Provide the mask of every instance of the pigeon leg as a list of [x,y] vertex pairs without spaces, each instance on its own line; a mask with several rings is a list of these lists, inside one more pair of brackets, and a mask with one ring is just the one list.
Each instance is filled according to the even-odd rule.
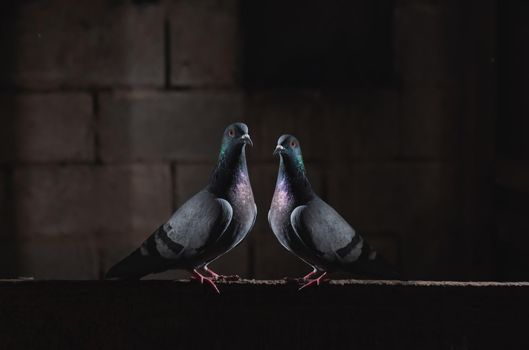
[[318,285],[319,286],[321,281],[323,277],[327,275],[327,272],[323,272],[318,278],[313,279],[306,283],[298,289],[298,291],[303,289],[314,284]]
[[201,284],[205,281],[211,285],[215,290],[219,295],[220,293],[220,292],[214,281],[212,277],[207,277],[201,274],[196,270],[198,269],[194,269],[193,272],[195,278],[200,281]]
[[313,266],[313,271],[310,272],[301,279],[306,280],[307,280],[312,276],[317,273],[318,270],[314,267]]
[[215,280],[223,277],[222,275],[218,274],[212,270],[207,267],[209,266],[205,265],[203,268],[205,272],[206,272]]

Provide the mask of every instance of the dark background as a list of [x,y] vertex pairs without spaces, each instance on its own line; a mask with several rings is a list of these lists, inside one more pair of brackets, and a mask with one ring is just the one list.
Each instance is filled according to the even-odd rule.
[[[332,205],[366,238],[411,278],[521,280],[529,278],[529,161],[529,22],[528,1],[428,0],[281,1],[277,0],[84,1],[50,0],[14,2],[0,5],[0,277],[29,276],[46,279],[98,279],[114,263],[137,246],[186,199],[205,185],[216,158],[222,132],[228,123],[241,120],[247,123],[256,147],[248,151],[250,174],[258,207],[257,225],[243,244],[214,264],[220,272],[258,278],[275,278],[305,274],[309,269],[285,252],[276,241],[266,221],[278,164],[271,154],[280,134],[293,133],[300,139],[311,181],[320,195]],[[187,276],[179,272],[154,277]]]

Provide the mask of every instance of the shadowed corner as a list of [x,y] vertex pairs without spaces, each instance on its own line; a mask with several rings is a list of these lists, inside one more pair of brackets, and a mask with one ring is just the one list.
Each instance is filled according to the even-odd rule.
[[21,275],[20,238],[18,237],[17,206],[15,191],[15,168],[18,151],[17,142],[17,122],[18,108],[14,93],[15,87],[14,79],[17,69],[17,39],[14,34],[17,23],[18,4],[12,2],[7,2],[0,5],[0,113],[1,117],[0,138],[0,269],[0,278],[15,278]]

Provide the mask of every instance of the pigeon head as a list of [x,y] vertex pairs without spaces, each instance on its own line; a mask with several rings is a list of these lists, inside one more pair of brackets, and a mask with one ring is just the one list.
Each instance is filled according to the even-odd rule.
[[245,151],[245,145],[253,145],[252,141],[248,133],[248,128],[246,124],[238,122],[230,125],[225,129],[223,134],[218,161],[210,179],[209,189],[215,194],[222,197],[230,187],[234,184],[236,179],[242,178],[247,179],[248,175]]
[[296,137],[286,134],[288,135],[282,135],[278,140],[277,145],[274,151],[273,155],[279,155],[284,162],[289,165],[295,167],[297,171],[304,173],[305,169],[300,144]]
[[281,189],[285,182],[289,184],[290,189],[297,199],[303,202],[310,200],[314,195],[312,188],[306,174],[304,163],[301,150],[300,144],[297,138],[291,135],[282,135],[278,140],[274,153],[274,155],[279,155],[280,159],[279,171],[276,186],[276,191],[278,185]]
[[243,146],[247,144],[253,147],[253,143],[248,133],[248,129],[247,125],[243,123],[238,122],[230,125],[225,129],[222,140],[220,153],[220,157],[223,158],[228,154],[230,150],[237,148],[237,146]]

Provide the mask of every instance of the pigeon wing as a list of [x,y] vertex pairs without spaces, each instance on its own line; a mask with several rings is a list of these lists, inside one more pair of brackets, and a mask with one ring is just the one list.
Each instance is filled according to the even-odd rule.
[[180,260],[191,257],[205,249],[208,245],[216,240],[225,232],[231,221],[233,212],[231,205],[226,200],[216,197],[208,191],[201,191],[186,202],[172,215],[168,222],[161,226],[134,252],[111,268],[105,278],[118,278],[133,279],[140,278],[150,273],[160,272],[178,264]]
[[[168,226],[166,231],[160,233],[157,238],[157,247],[160,255],[164,256],[163,252],[167,254],[166,258],[177,258],[180,253],[188,256],[202,251],[210,244],[216,241],[225,231],[231,222],[233,214],[233,210],[230,204],[225,200],[217,197],[211,193],[205,190],[198,193],[178,209],[169,220],[166,225]],[[170,247],[171,244],[176,244],[182,247],[181,252]]]
[[315,253],[330,262],[334,261],[338,261],[342,263],[348,263],[357,260],[362,251],[363,240],[345,220],[330,206],[321,199],[317,198],[304,205],[295,208],[291,215],[291,224],[295,232],[307,247]]

